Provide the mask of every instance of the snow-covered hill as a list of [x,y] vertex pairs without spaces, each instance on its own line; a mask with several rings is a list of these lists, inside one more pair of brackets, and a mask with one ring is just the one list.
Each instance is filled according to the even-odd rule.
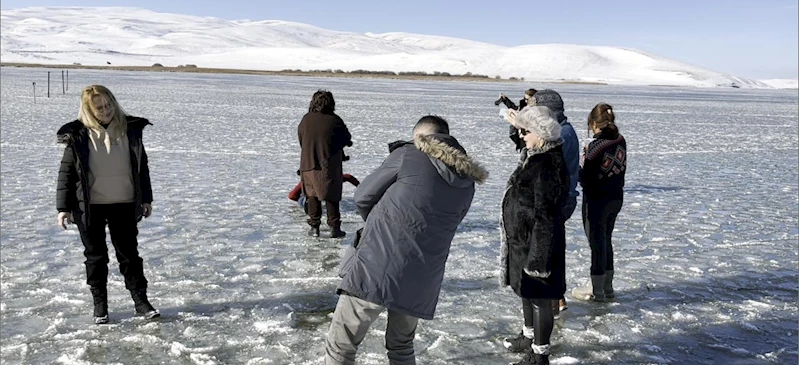
[[772,87],[779,89],[799,89],[799,79],[768,79],[764,80],[758,80]]
[[5,62],[99,65],[107,64],[147,66],[158,63],[168,66],[194,64],[203,67],[268,70],[297,69],[305,70],[326,69],[386,71],[437,71],[455,74],[473,73],[481,75],[524,78],[533,81],[574,81],[640,85],[771,87],[764,82],[732,76],[627,48],[557,44],[544,44],[509,47],[449,37],[402,33],[364,34],[327,30],[305,24],[274,20],[254,21],[247,20],[233,21],[216,18],[160,13],[138,8],[102,7],[94,8],[62,7],[37,7],[2,11],[0,57]]

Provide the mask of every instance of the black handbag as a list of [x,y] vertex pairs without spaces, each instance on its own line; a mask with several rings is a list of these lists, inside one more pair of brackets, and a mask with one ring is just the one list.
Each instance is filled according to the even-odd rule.
[[351,245],[347,247],[344,254],[342,258],[339,272],[339,276],[343,278],[347,272],[349,272],[350,268],[358,250],[360,245],[361,236],[364,228],[361,228],[356,231],[355,237]]

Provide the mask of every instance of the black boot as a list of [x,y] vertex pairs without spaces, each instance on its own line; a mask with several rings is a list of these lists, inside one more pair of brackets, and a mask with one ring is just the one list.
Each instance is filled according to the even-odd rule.
[[550,364],[549,359],[549,355],[535,354],[533,354],[533,359],[535,360],[534,364],[539,365],[548,365]]
[[524,357],[520,362],[514,363],[509,364],[511,365],[550,365],[549,359],[549,355],[538,354],[533,352],[528,349],[525,353]]
[[145,289],[137,289],[131,290],[131,296],[134,302],[135,308],[135,314],[138,316],[143,316],[147,319],[151,319],[153,318],[160,317],[160,313],[152,306],[148,300],[145,287]]
[[341,238],[346,236],[346,232],[343,231],[339,228],[341,227],[335,227],[331,230],[330,237],[331,238]]
[[309,236],[314,237],[319,237],[320,235],[320,230],[319,226],[314,227],[313,225],[309,230],[308,233]]
[[108,307],[107,290],[105,286],[101,287],[91,287],[90,290],[92,294],[93,298],[94,309],[93,314],[95,324],[105,324],[109,322],[108,313]]

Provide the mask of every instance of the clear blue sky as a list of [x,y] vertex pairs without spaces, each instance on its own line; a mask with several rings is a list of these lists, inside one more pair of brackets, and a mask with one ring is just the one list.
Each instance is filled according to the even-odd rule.
[[228,0],[222,1],[200,0],[187,1],[171,0],[99,0],[91,1],[69,0],[4,0],[0,6],[5,9],[35,6],[129,6],[146,8],[154,11],[217,17],[225,19],[282,20],[306,23],[332,30],[381,33],[397,31],[457,37],[511,46],[541,43],[561,43],[631,47],[666,57],[743,77],[758,78],[796,78],[799,74],[799,0],[675,0],[667,1],[635,0],[487,1],[463,0],[458,1],[414,0],[397,0],[386,2],[360,0],[342,1],[320,0]]

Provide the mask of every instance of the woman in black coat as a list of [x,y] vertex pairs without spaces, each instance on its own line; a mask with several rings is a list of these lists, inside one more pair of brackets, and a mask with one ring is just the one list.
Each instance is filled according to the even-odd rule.
[[569,176],[564,160],[561,145],[563,141],[560,136],[561,127],[548,108],[540,106],[529,106],[518,113],[510,110],[508,119],[520,132],[526,148],[523,152],[518,166],[510,177],[502,203],[501,229],[502,233],[501,262],[501,284],[512,288],[515,293],[522,298],[524,321],[523,331],[517,337],[505,339],[504,346],[514,352],[525,352],[526,356],[519,364],[548,364],[550,338],[553,327],[552,301],[561,298],[565,291],[565,231],[562,207],[568,195]]
[[592,254],[590,271],[591,281],[588,285],[576,288],[571,292],[576,299],[600,302],[615,298],[615,292],[613,288],[614,271],[614,254],[612,242],[612,235],[617,217],[623,205],[623,187],[625,182],[627,145],[625,138],[620,134],[615,122],[615,115],[610,104],[600,103],[593,108],[588,119],[588,129],[594,133],[594,140],[585,148],[579,176],[580,183],[583,188],[582,214],[584,229],[590,245]]
[[94,323],[99,324],[108,323],[107,282],[109,260],[105,231],[108,226],[121,273],[134,302],[135,313],[150,319],[161,315],[148,301],[146,290],[148,283],[143,273],[143,262],[137,250],[138,221],[151,215],[152,192],[147,157],[142,141],[142,130],[151,123],[145,119],[129,116],[124,113],[110,90],[100,85],[91,85],[83,89],[78,119],[62,126],[57,133],[59,142],[66,144],[58,176],[56,207],[58,211],[58,224],[66,230],[69,222],[77,225],[84,248],[87,283],[90,287],[94,304]]

